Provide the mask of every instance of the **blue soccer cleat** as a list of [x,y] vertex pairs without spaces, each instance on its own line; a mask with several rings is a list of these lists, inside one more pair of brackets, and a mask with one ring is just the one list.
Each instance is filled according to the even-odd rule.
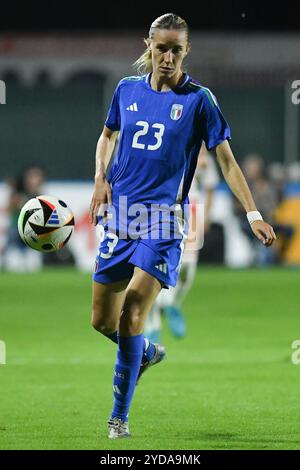
[[163,309],[163,310],[166,316],[169,327],[171,332],[175,337],[180,338],[184,337],[186,334],[186,322],[183,314],[180,309],[174,306],[168,306]]
[[164,346],[154,343],[155,349],[155,353],[153,358],[149,361],[142,362],[137,379],[137,384],[141,377],[144,372],[150,367],[162,361],[166,356],[166,354]]

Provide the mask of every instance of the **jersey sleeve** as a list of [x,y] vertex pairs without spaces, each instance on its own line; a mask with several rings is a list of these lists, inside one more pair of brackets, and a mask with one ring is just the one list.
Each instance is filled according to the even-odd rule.
[[119,84],[116,89],[113,96],[107,116],[106,120],[105,121],[105,126],[114,131],[120,130],[121,125],[120,110],[120,84]]
[[226,139],[231,140],[230,128],[225,119],[214,96],[209,89],[202,89],[202,98],[200,104],[199,110],[200,120],[200,125],[203,139],[206,145],[207,150],[210,150],[221,143]]

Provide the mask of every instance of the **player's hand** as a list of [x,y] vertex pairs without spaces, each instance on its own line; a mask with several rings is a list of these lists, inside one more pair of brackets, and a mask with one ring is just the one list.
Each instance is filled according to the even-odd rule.
[[271,246],[276,239],[277,239],[272,226],[265,222],[261,220],[254,221],[251,225],[252,230],[256,237],[266,246]]
[[107,205],[112,205],[112,194],[110,185],[105,178],[102,179],[98,179],[95,183],[95,187],[90,206],[89,215],[89,220],[91,224],[97,225],[97,215],[105,215]]

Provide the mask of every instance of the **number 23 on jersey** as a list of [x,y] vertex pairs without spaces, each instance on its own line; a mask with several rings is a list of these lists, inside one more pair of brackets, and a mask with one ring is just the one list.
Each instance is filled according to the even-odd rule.
[[[143,128],[135,132],[132,143],[132,147],[134,148],[151,150],[152,151],[159,149],[162,144],[162,138],[165,130],[165,126],[160,123],[154,123],[151,127],[149,125],[149,123],[145,121],[136,121],[136,125]],[[154,133],[154,137],[156,140],[155,144],[147,145],[143,142],[142,136],[146,136],[149,132]]]

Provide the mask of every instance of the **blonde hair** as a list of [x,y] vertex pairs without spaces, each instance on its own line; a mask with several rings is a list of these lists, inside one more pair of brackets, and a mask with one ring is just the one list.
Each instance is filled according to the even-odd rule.
[[[150,27],[148,40],[154,38],[155,29],[170,29],[186,31],[187,37],[187,41],[189,36],[188,30],[188,26],[185,20],[178,16],[173,13],[167,13],[154,20]],[[137,73],[141,75],[152,71],[152,57],[150,48],[148,47],[140,57],[134,62],[133,67],[136,69]]]

